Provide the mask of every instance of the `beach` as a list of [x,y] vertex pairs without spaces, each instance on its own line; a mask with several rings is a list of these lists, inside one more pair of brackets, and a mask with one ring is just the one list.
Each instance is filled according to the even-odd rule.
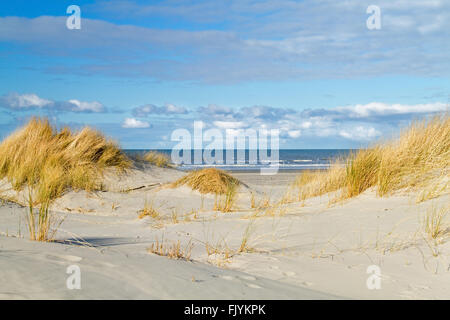
[[[330,204],[330,195],[315,197],[300,202],[294,201],[263,210],[251,209],[252,196],[273,203],[283,195],[298,173],[282,172],[272,176],[263,176],[256,172],[232,173],[242,184],[237,193],[235,206],[229,213],[214,210],[214,195],[202,194],[185,186],[173,188],[168,184],[187,174],[174,169],[146,165],[118,177],[111,175],[106,181],[105,191],[68,191],[52,204],[51,211],[61,224],[52,242],[37,242],[28,240],[26,221],[27,207],[19,205],[20,195],[14,202],[4,201],[0,207],[0,298],[5,299],[446,299],[450,298],[450,245],[444,241],[432,243],[424,236],[423,221],[426,211],[449,204],[449,194],[417,203],[418,193],[401,192],[380,199],[372,188],[353,198],[336,204]],[[185,257],[171,259],[148,251],[156,242],[168,247],[178,243]],[[69,289],[67,267],[77,265],[81,273],[81,289]],[[158,215],[138,217],[143,208],[151,203]],[[371,287],[371,266],[378,268],[380,281]],[[14,194],[3,179],[1,186],[3,198]]]
[[[123,306],[118,300],[140,300],[148,314],[241,318],[242,314],[277,319],[285,312],[303,317],[308,303],[313,311],[338,312],[333,300],[450,300],[450,1],[362,1],[264,0],[254,1],[160,0],[93,0],[71,1],[0,1],[0,301],[21,300],[114,300],[112,308],[101,302],[100,312]],[[328,300],[332,302],[307,303],[302,300]]]

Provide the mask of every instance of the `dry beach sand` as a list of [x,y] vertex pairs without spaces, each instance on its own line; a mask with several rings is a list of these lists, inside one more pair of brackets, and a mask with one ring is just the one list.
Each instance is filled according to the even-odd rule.
[[[0,186],[2,197],[13,199],[16,203],[4,201],[0,207],[0,298],[7,299],[282,299],[450,299],[450,243],[445,241],[431,242],[423,233],[423,222],[427,211],[449,205],[449,194],[416,204],[418,194],[398,192],[391,196],[379,198],[371,188],[358,196],[340,203],[330,205],[328,195],[299,202],[287,203],[270,210],[251,209],[252,198],[259,201],[280,199],[295,176],[292,172],[282,172],[272,176],[262,176],[257,173],[233,173],[243,183],[238,192],[232,212],[213,211],[215,199],[213,195],[202,195],[186,186],[171,188],[167,185],[186,174],[177,170],[144,165],[118,177],[114,175],[107,176],[104,190],[95,192],[69,191],[53,203],[51,210],[58,219],[63,219],[53,242],[36,242],[28,240],[25,218],[27,209],[18,203],[25,203],[26,194],[13,192],[5,179]],[[172,259],[146,251],[156,242],[169,246],[179,242],[181,250],[186,250],[189,260]],[[69,290],[66,286],[66,268],[75,264],[81,269],[81,290]],[[369,276],[367,267],[377,265],[381,272],[381,289],[369,290],[366,283]],[[138,219],[139,212],[150,204],[159,214]]]

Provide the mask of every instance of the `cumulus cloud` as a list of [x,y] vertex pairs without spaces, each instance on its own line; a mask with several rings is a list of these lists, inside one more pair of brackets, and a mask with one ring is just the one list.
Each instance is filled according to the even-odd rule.
[[406,105],[408,104],[390,104],[378,102],[371,102],[373,103],[343,106],[327,109],[320,108],[314,109],[307,109],[301,112],[301,115],[305,118],[318,119],[327,120],[325,119],[338,120],[352,120],[369,119],[373,120],[383,118],[388,119],[397,116],[404,116],[409,117],[415,115],[421,115],[445,111],[447,107],[446,103],[439,102],[424,104]]
[[96,101],[92,102],[84,102],[74,99],[67,101],[74,106],[71,110],[71,111],[78,112],[103,112],[104,110],[104,106],[100,103]]
[[224,118],[234,118],[236,114],[234,110],[228,107],[221,106],[214,104],[210,104],[206,107],[199,107],[197,110],[198,113],[201,114],[213,117]]
[[197,113],[198,119],[202,119],[207,127],[214,127],[225,130],[237,130],[251,128],[257,130],[263,128],[267,130],[272,129],[279,129],[281,138],[292,139],[314,137],[338,137],[354,141],[370,141],[376,139],[385,132],[389,132],[398,127],[402,121],[409,121],[415,118],[440,112],[444,112],[447,108],[446,104],[440,102],[425,104],[408,105],[404,104],[390,104],[378,102],[373,103],[353,105],[326,109],[308,109],[301,111],[297,111],[285,108],[262,106],[245,107],[236,109],[214,105],[198,108]]
[[301,136],[301,131],[299,130],[290,130],[292,131],[288,131],[288,133],[289,137],[293,138],[297,138]]
[[134,116],[139,117],[145,117],[152,114],[161,115],[166,115],[185,114],[188,112],[186,108],[178,106],[171,104],[166,104],[163,106],[159,107],[152,104],[148,104],[133,109],[132,112]]
[[290,114],[295,113],[295,111],[290,109],[280,108],[276,108],[268,106],[254,106],[252,107],[246,107],[242,109],[241,114],[253,117],[259,119],[267,119],[274,120],[283,119],[286,115]]
[[33,107],[40,108],[45,107],[54,103],[49,100],[41,98],[33,93],[27,93],[21,95],[17,93],[10,93],[0,97],[0,106],[6,107],[12,109],[18,109],[35,108]]
[[436,112],[445,111],[447,107],[446,104],[442,103],[416,104],[417,105],[394,104],[389,104],[377,102],[367,104],[363,105],[359,104],[358,105],[343,107],[339,107],[334,110],[335,111],[342,114],[345,114],[350,117],[357,118],[363,118],[377,116],[385,116],[407,114],[416,114],[431,113]]
[[16,110],[45,109],[56,111],[77,112],[83,113],[84,112],[93,112],[98,113],[106,111],[106,108],[98,101],[88,102],[81,101],[74,99],[66,101],[55,101],[42,98],[36,94],[32,93],[18,94],[20,93],[9,93],[0,97],[0,107]]
[[[246,106],[239,108],[233,108],[214,104],[189,110],[183,109],[183,117],[173,117],[167,118],[172,127],[190,127],[194,121],[200,122],[205,130],[213,128],[237,133],[247,129],[260,130],[279,130],[280,137],[288,141],[300,142],[318,138],[325,139],[338,139],[356,143],[357,142],[365,143],[376,139],[383,135],[398,131],[398,127],[403,126],[413,119],[445,111],[447,107],[445,103],[440,102],[424,104],[391,104],[379,102],[342,106],[327,109],[321,108],[298,110],[287,108],[268,106]],[[162,115],[170,106],[157,107],[153,105],[146,105],[134,110],[135,118],[127,118],[121,125],[125,128],[146,128],[150,126],[147,122],[136,119],[141,116]]]
[[365,141],[365,140],[369,141],[381,135],[381,132],[372,127],[367,128],[362,126],[358,126],[349,130],[340,130],[339,135],[345,138],[353,140],[361,141]]
[[234,121],[214,121],[213,124],[217,127],[221,129],[237,129],[247,127],[247,124],[241,121],[238,122]]
[[122,124],[122,127],[125,128],[149,128],[150,126],[150,124],[148,122],[135,119],[136,118],[126,118]]

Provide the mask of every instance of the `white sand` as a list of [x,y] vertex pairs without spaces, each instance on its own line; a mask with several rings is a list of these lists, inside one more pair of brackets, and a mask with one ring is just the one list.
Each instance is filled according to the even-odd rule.
[[[83,192],[69,192],[55,202],[53,209],[57,217],[65,217],[56,237],[57,243],[40,243],[27,240],[25,217],[26,209],[15,204],[4,203],[0,208],[0,298],[67,299],[106,298],[119,299],[331,299],[335,298],[378,299],[450,299],[450,246],[448,242],[434,244],[424,235],[422,221],[424,213],[433,205],[438,207],[450,203],[448,195],[419,204],[414,203],[417,195],[409,194],[378,198],[370,191],[345,203],[328,207],[328,197],[308,200],[303,207],[298,203],[287,204],[284,216],[267,216],[250,219],[250,191],[259,197],[266,193],[277,199],[295,175],[282,173],[272,177],[243,173],[234,175],[247,184],[238,194],[237,211],[229,213],[213,212],[214,196],[203,196],[185,187],[171,189],[163,185],[178,178],[184,174],[175,170],[149,167],[142,171],[135,171],[119,180],[109,176],[106,185],[107,191],[90,194]],[[179,240],[184,248],[189,242],[194,245],[191,256],[192,261],[174,260],[148,253],[146,249],[156,240],[172,243]],[[81,268],[82,290],[66,289],[66,267],[75,264]],[[369,290],[365,282],[369,276],[366,271],[369,265],[378,265],[381,271],[381,290]],[[138,219],[138,211],[144,207],[145,202],[150,203],[162,214],[159,218]],[[249,230],[248,252],[237,253],[246,230]],[[207,255],[206,245],[230,252],[228,258],[221,254]],[[0,187],[4,196],[19,198],[4,182]]]

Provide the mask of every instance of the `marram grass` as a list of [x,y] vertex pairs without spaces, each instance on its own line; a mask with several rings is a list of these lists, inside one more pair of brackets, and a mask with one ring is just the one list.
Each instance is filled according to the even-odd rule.
[[172,187],[177,187],[183,185],[189,186],[192,190],[196,190],[203,194],[215,194],[216,198],[214,209],[224,212],[231,212],[235,203],[235,199],[238,189],[241,184],[239,180],[233,177],[225,171],[214,168],[207,168],[205,169],[197,170],[189,173],[184,177],[176,181],[172,185]]
[[172,165],[170,162],[170,157],[167,155],[163,153],[155,151],[150,151],[144,155],[143,159],[151,164],[156,165],[156,166],[165,168],[166,167],[172,167]]
[[33,118],[24,126],[5,139],[0,145],[0,179],[7,178],[15,190],[21,190],[26,186],[35,191],[35,198],[38,203],[45,203],[59,197],[68,188],[92,191],[101,188],[101,180],[104,169],[112,167],[122,170],[130,167],[131,163],[114,142],[107,139],[100,133],[87,127],[78,132],[72,132],[68,127],[59,131],[52,127],[47,119]]
[[[297,193],[297,200],[301,201],[311,197],[320,196],[332,192],[336,192],[335,196],[337,200],[341,200],[351,198],[360,194],[366,190],[374,187],[379,196],[385,196],[401,189],[414,190],[425,190],[443,176],[449,177],[450,163],[450,115],[446,113],[427,120],[417,121],[401,132],[398,138],[385,142],[381,142],[368,149],[362,149],[350,155],[345,164],[332,165],[327,171],[305,172],[297,178],[289,190],[286,197],[292,197],[292,193]],[[440,188],[440,193],[448,193],[448,183],[445,188]]]
[[182,178],[173,183],[173,186],[176,187],[183,185],[187,185],[194,190],[198,190],[201,194],[205,194],[209,193],[214,194],[226,194],[231,190],[229,189],[240,185],[240,181],[229,174],[225,171],[214,168],[207,168],[205,169],[197,170],[191,172]]

